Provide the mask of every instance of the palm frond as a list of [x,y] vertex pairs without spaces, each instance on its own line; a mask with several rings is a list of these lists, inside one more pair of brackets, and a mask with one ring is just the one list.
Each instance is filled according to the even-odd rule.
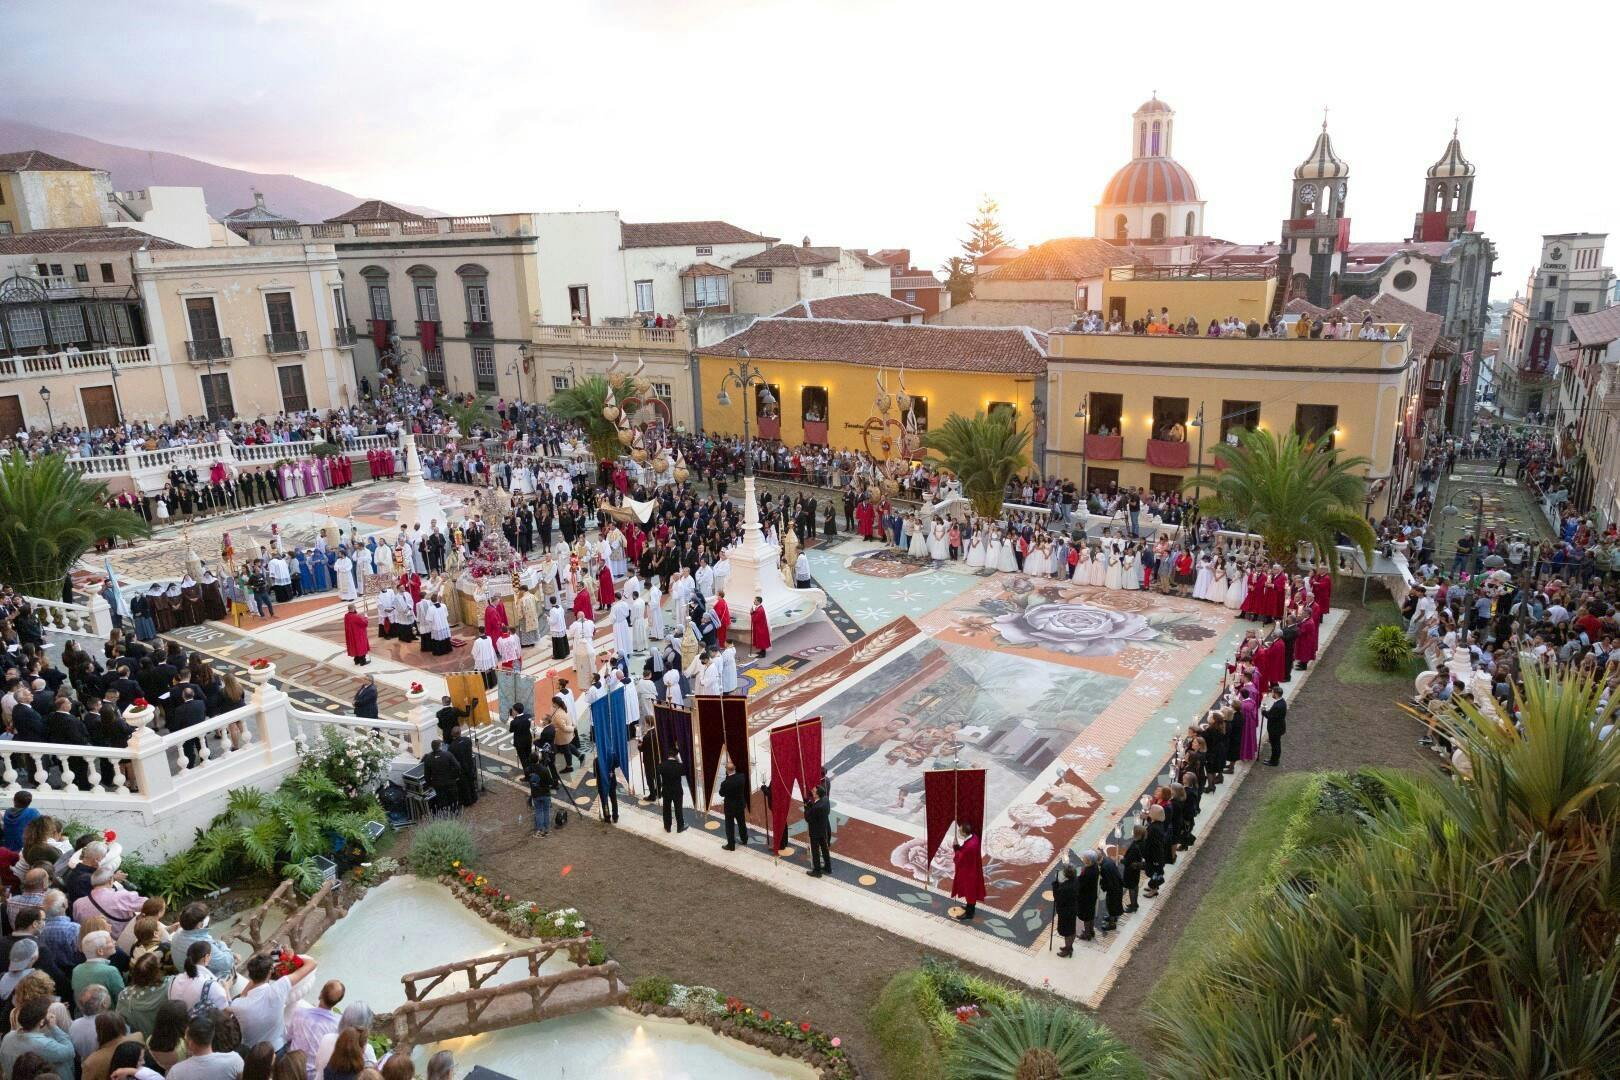
[[1009,412],[987,413],[981,412],[970,418],[954,413],[939,427],[926,433],[922,440],[922,447],[939,455],[941,466],[958,478],[966,495],[980,515],[993,520],[999,518],[1007,483],[1027,465],[1031,432],[1027,426],[1020,428]]
[[0,458],[0,580],[25,595],[49,598],[59,595],[63,577],[86,551],[103,538],[136,538],[150,535],[150,526],[135,512],[107,507],[108,492],[104,484],[89,481],[57,453],[30,459],[13,453]]

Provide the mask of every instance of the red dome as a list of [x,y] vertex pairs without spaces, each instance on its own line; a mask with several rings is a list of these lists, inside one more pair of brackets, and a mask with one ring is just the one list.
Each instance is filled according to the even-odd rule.
[[1132,160],[1115,174],[1106,187],[1099,204],[1106,206],[1187,202],[1198,201],[1197,189],[1189,172],[1173,159],[1165,157],[1144,157]]

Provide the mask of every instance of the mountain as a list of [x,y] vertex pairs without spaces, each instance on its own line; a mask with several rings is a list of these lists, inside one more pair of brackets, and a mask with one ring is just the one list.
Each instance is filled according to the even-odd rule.
[[[0,116],[0,151],[38,149],[88,167],[108,170],[115,190],[129,190],[155,186],[202,187],[209,212],[218,219],[236,209],[253,205],[252,191],[263,192],[267,206],[291,219],[315,223],[344,212],[362,202],[365,198],[288,174],[265,174],[213,164],[183,155],[125,147]],[[442,216],[436,211],[396,201],[395,205],[429,216]]]

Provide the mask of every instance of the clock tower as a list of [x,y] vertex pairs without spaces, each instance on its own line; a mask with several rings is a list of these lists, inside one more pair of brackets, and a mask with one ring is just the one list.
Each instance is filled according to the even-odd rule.
[[1427,170],[1422,205],[1416,216],[1412,240],[1417,241],[1448,241],[1457,239],[1461,233],[1474,231],[1474,212],[1471,206],[1476,169],[1462,154],[1457,130],[1455,126],[1453,136],[1442,157]]
[[1325,118],[1321,131],[1308,157],[1294,170],[1290,208],[1282,228],[1280,268],[1282,275],[1279,304],[1299,296],[1318,306],[1327,308],[1338,300],[1339,278],[1348,244],[1350,219],[1344,215],[1350,167],[1334,153]]

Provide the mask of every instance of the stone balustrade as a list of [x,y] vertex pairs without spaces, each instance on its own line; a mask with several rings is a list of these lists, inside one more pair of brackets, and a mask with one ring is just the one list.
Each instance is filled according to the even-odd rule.
[[[235,443],[224,431],[215,440],[148,450],[132,442],[124,453],[82,457],[70,456],[66,461],[86,475],[113,484],[125,481],[142,494],[154,494],[162,490],[170,470],[176,467],[188,467],[204,471],[216,461],[224,463],[232,475],[241,470],[263,468],[285,459],[298,460],[312,455],[319,440],[264,443]],[[356,437],[342,448],[350,459],[363,459],[369,451],[394,447],[397,443],[395,435],[380,434]]]

